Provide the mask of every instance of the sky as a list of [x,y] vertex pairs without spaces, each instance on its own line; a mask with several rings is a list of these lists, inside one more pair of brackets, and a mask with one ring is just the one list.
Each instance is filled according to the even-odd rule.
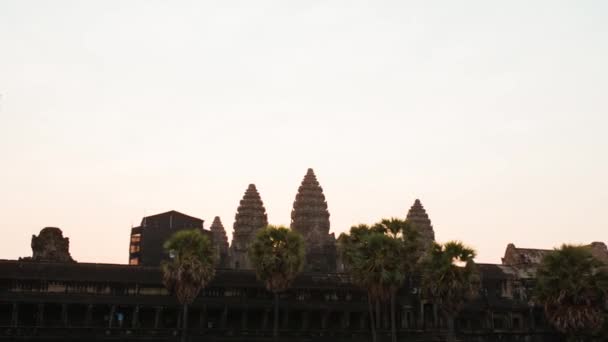
[[433,223],[437,241],[461,240],[477,249],[479,262],[499,263],[508,242],[520,247],[552,248],[564,243],[608,241],[608,3],[604,1],[204,1],[4,1],[0,5],[0,258],[13,259],[31,255],[30,238],[46,226],[60,227],[70,240],[71,255],[80,262],[128,263],[129,229],[147,215],[173,210],[204,219],[207,229],[215,216],[220,216],[230,238],[236,209],[249,183],[256,183],[272,223],[288,225],[296,191],[308,167],[313,168],[324,190],[331,215],[331,231],[338,234],[359,223],[372,223],[386,217],[404,217],[416,198],[420,198]]

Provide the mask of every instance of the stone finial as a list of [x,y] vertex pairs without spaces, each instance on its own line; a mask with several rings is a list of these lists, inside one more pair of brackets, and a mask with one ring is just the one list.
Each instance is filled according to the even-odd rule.
[[406,219],[406,221],[410,222],[414,228],[419,233],[419,237],[425,249],[430,247],[435,240],[435,236],[432,224],[430,219],[421,203],[419,199],[416,199],[414,203],[408,212]]
[[334,271],[336,262],[335,237],[329,234],[330,226],[328,206],[323,191],[314,173],[313,169],[309,168],[299,188],[293,205],[293,209],[291,215],[291,229],[301,234],[305,241],[306,247],[307,269],[318,271]]
[[32,261],[53,262],[74,262],[69,252],[69,238],[63,236],[61,229],[53,227],[46,227],[41,230],[38,236],[34,235],[32,236],[31,245],[33,254],[32,257]]
[[247,253],[249,245],[258,231],[268,225],[267,214],[260,196],[254,184],[250,184],[247,189],[240,203],[235,216],[235,221],[233,227],[233,238],[231,247],[231,265],[236,268],[247,269],[251,268]]

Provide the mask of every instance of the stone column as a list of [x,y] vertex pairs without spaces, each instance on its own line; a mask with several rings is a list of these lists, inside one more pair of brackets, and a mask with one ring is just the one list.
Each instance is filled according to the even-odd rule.
[[44,324],[44,305],[43,303],[39,303],[37,307],[37,323],[36,321],[37,326],[43,326]]
[[62,304],[61,309],[61,318],[63,326],[66,327],[68,326],[68,315],[67,304]]
[[160,322],[163,308],[159,306],[155,308],[155,314],[154,329],[159,329],[160,327]]
[[264,313],[262,323],[262,329],[265,330],[268,328],[269,310],[265,310]]
[[425,329],[425,314],[424,305],[424,301],[421,301],[420,304],[420,316],[418,322],[419,320],[419,328],[421,329]]
[[207,327],[207,304],[203,305],[202,309],[200,313],[200,323],[202,331],[206,331]]
[[12,326],[15,327],[18,325],[18,303],[16,302],[14,302],[12,306],[11,323]]
[[110,311],[109,324],[108,322],[109,328],[110,328],[114,327],[113,326],[114,319],[116,307],[115,305],[112,305]]
[[321,328],[322,330],[326,330],[327,328],[327,322],[329,318],[329,311],[323,311],[321,314]]
[[242,309],[241,318],[241,329],[243,330],[247,330],[248,320],[248,314],[247,309],[246,307]]
[[226,306],[225,305],[223,311],[221,315],[220,325],[220,329],[226,329],[228,312],[228,307]]
[[285,306],[283,310],[284,315],[283,313],[282,325],[284,329],[288,329],[289,323],[289,307],[287,306]]
[[537,330],[536,329],[535,319],[534,312],[534,307],[530,307],[529,312],[529,327],[531,331]]
[[308,330],[309,326],[309,321],[308,323],[309,316],[308,318],[309,312],[307,311],[303,311],[302,313],[301,330],[305,331]]
[[348,329],[350,325],[350,312],[348,311],[344,311],[343,314],[341,328],[344,329]]
[[92,317],[93,309],[93,305],[88,303],[85,316],[85,324],[83,324],[87,327],[91,326]]
[[366,328],[366,319],[367,315],[370,315],[366,312],[360,312],[359,321],[359,326],[360,330],[365,330]]
[[133,313],[131,325],[132,328],[135,329],[138,327],[139,323],[139,313],[140,307],[141,306],[137,305],[133,308]]

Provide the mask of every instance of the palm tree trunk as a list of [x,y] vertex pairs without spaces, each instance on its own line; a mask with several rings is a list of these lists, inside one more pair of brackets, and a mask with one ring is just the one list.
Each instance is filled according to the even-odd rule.
[[397,342],[396,329],[395,309],[395,293],[391,293],[391,332],[392,342]]
[[278,337],[278,328],[279,316],[278,318],[279,312],[279,307],[278,302],[279,300],[278,293],[275,292],[274,295],[274,318],[273,335],[275,339]]
[[380,330],[382,327],[382,314],[379,300],[377,298],[375,301],[375,307],[376,313],[375,311],[376,317],[376,326],[377,330]]
[[186,342],[187,338],[188,315],[188,304],[184,302],[183,306],[182,325],[182,336],[181,340],[182,342]]
[[372,335],[372,340],[373,342],[377,342],[376,331],[375,326],[375,322],[371,297],[368,291],[368,307],[370,319],[370,324]]
[[448,327],[448,332],[447,341],[449,342],[453,342],[455,341],[454,322],[454,317],[452,314],[448,314],[446,315],[447,319]]

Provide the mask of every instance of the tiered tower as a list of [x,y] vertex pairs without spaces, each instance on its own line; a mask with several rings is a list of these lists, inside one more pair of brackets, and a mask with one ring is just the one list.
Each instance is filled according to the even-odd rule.
[[291,215],[291,229],[299,233],[303,236],[306,246],[306,264],[305,269],[309,271],[333,272],[336,268],[336,242],[334,234],[329,234],[330,225],[328,208],[322,188],[319,184],[313,170],[309,168],[299,188],[293,205],[293,209]]
[[213,246],[216,248],[216,265],[220,267],[228,267],[229,245],[227,235],[220,218],[216,216],[213,221],[210,227],[211,234]]
[[250,184],[243,197],[237,210],[233,227],[233,238],[230,250],[230,266],[236,269],[251,269],[252,267],[248,257],[248,248],[258,231],[268,225],[267,214],[260,196],[254,184]]
[[407,214],[406,221],[410,222],[419,235],[419,238],[423,246],[424,250],[429,250],[435,240],[435,236],[431,221],[428,216],[426,212],[419,199],[416,199],[414,203]]

